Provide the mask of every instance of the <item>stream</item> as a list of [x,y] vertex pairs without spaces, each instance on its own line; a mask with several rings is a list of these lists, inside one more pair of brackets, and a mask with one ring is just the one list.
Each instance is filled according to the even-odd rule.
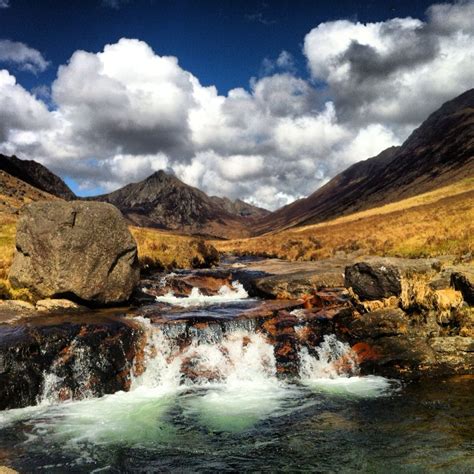
[[0,464],[7,464],[22,472],[227,472],[361,472],[474,472],[474,377],[462,377],[406,383],[377,376],[360,376],[350,346],[327,334],[313,355],[302,347],[298,376],[285,379],[279,378],[273,348],[252,326],[252,321],[232,322],[232,315],[259,304],[235,281],[232,288],[224,287],[215,296],[206,296],[195,290],[183,297],[167,294],[157,298],[157,304],[183,308],[178,317],[224,319],[226,331],[215,330],[197,331],[191,343],[184,347],[180,341],[179,327],[157,326],[145,318],[136,318],[146,331],[145,372],[133,378],[130,391],[76,401],[59,401],[60,379],[53,373],[44,374],[43,392],[36,406],[0,412]]

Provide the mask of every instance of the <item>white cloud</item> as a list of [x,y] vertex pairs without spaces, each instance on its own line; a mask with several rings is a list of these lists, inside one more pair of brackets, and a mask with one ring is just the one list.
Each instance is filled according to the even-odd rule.
[[0,39],[0,63],[12,64],[22,70],[34,73],[43,72],[48,67],[49,63],[38,50],[30,47],[23,43],[13,41],[6,39]]
[[10,6],[10,0],[0,0],[0,9],[7,8],[11,7]]
[[240,198],[273,209],[312,192],[331,177],[354,162],[373,156],[389,146],[400,144],[410,131],[445,101],[473,86],[474,80],[472,1],[450,5],[435,5],[429,9],[426,23],[412,17],[365,24],[345,21],[323,22],[306,35],[304,49],[314,82],[298,77],[292,69],[293,57],[284,51],[272,63],[270,75],[251,80],[249,89],[236,88],[221,96],[214,86],[203,87],[198,78],[181,67],[175,57],[158,55],[144,41],[123,39],[97,53],[76,51],[67,64],[61,66],[50,91],[55,110],[49,112],[43,102],[17,84],[14,77],[6,71],[0,72],[0,151],[40,160],[57,172],[73,177],[84,187],[102,186],[106,191],[144,178],[158,169],[173,170],[178,177],[210,194]]
[[400,127],[400,137],[409,128],[413,128],[439,105],[473,86],[474,80],[474,2],[470,1],[451,5],[434,5],[428,11],[427,23],[411,18],[397,18],[383,22],[362,24],[344,20],[324,23],[310,31],[305,37],[304,50],[313,77],[317,80],[326,82],[334,98],[339,118],[352,124],[365,125],[371,123],[380,123],[386,126]]
[[24,142],[24,135],[18,135],[19,132],[32,132],[47,128],[52,124],[51,116],[44,103],[34,98],[33,96],[17,83],[15,77],[5,70],[0,70],[0,145],[4,150],[6,145],[17,137]]

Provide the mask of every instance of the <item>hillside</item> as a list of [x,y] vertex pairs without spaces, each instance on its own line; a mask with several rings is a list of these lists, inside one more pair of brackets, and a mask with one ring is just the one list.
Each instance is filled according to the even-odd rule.
[[376,255],[410,257],[453,255],[460,257],[474,253],[474,178],[469,178],[424,194],[313,225],[289,229],[252,238],[227,241],[216,241],[212,243],[220,252],[259,256],[270,256],[293,260],[318,260],[331,257],[340,253],[347,254]]
[[175,230],[185,233],[224,238],[229,238],[250,235],[250,226],[258,217],[265,215],[266,211],[252,206],[241,201],[233,202],[225,198],[210,197],[198,189],[187,185],[174,176],[160,170],[142,181],[129,184],[124,187],[109,194],[94,197],[90,199],[108,202],[118,207],[131,224],[139,226]]
[[27,183],[36,188],[63,199],[69,200],[76,199],[75,195],[65,183],[63,180],[39,163],[33,160],[22,160],[13,155],[9,157],[0,154],[0,169],[12,176],[17,178],[22,181]]
[[0,171],[0,213],[14,213],[20,209],[24,205],[34,201],[58,199],[56,197],[37,188],[15,177],[10,175],[4,171]]
[[474,176],[474,88],[446,103],[429,117],[419,128],[414,131],[401,147],[392,147],[370,159],[356,163],[338,175],[307,198],[299,200],[278,210],[260,221],[255,228],[255,235],[292,227],[320,222],[403,199],[436,189],[467,177]]

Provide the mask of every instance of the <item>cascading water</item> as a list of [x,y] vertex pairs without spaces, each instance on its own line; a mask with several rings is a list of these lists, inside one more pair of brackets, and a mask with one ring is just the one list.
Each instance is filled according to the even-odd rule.
[[156,301],[173,305],[177,305],[184,307],[203,306],[217,304],[229,303],[248,298],[248,294],[241,283],[234,281],[231,289],[227,286],[222,286],[219,290],[217,295],[207,296],[209,295],[203,295],[199,289],[195,287],[187,297],[177,297],[171,292],[168,293],[162,296],[157,296]]
[[[58,471],[73,468],[107,468],[117,465],[116,455],[122,448],[130,451],[151,450],[159,457],[167,445],[183,454],[208,451],[219,432],[239,437],[247,433],[257,437],[270,424],[277,426],[285,420],[291,420],[304,410],[316,410],[324,401],[316,395],[324,392],[353,399],[379,396],[389,392],[390,382],[381,378],[359,377],[357,365],[349,346],[337,340],[333,335],[325,336],[320,346],[311,354],[302,346],[298,352],[300,372],[298,378],[285,379],[280,376],[274,341],[261,331],[252,319],[231,319],[226,312],[227,319],[189,325],[172,319],[167,323],[154,324],[147,318],[135,317],[134,321],[141,325],[146,339],[142,356],[143,373],[132,377],[130,391],[76,401],[61,393],[62,379],[53,366],[51,371],[45,375],[42,402],[37,406],[0,413],[0,428],[23,430],[28,433],[23,448],[33,452],[40,440],[51,453],[66,453],[56,465]],[[195,307],[206,307],[224,311],[249,295],[235,282],[232,289],[227,287],[214,296],[206,296],[195,291],[187,297],[179,298],[173,295],[162,297],[159,301],[184,308],[180,317],[185,319],[187,308],[195,319]],[[88,373],[91,363],[85,351],[77,357],[71,369],[78,375],[78,383],[84,390],[91,379]],[[85,389],[83,395],[89,395]]]

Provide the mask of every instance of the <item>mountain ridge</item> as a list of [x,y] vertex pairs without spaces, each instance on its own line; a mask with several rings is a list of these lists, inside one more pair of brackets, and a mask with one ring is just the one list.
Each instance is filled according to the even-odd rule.
[[66,200],[72,200],[77,198],[76,196],[61,178],[52,172],[43,165],[33,160],[23,160],[15,156],[7,156],[0,153],[0,169],[10,175],[40,190]]
[[254,236],[298,226],[313,224],[403,199],[432,190],[465,177],[474,176],[474,89],[470,89],[459,96],[447,102],[429,116],[407,139],[401,146],[388,148],[376,156],[354,164],[334,177],[327,183],[309,196],[294,202],[261,219],[254,228]]

